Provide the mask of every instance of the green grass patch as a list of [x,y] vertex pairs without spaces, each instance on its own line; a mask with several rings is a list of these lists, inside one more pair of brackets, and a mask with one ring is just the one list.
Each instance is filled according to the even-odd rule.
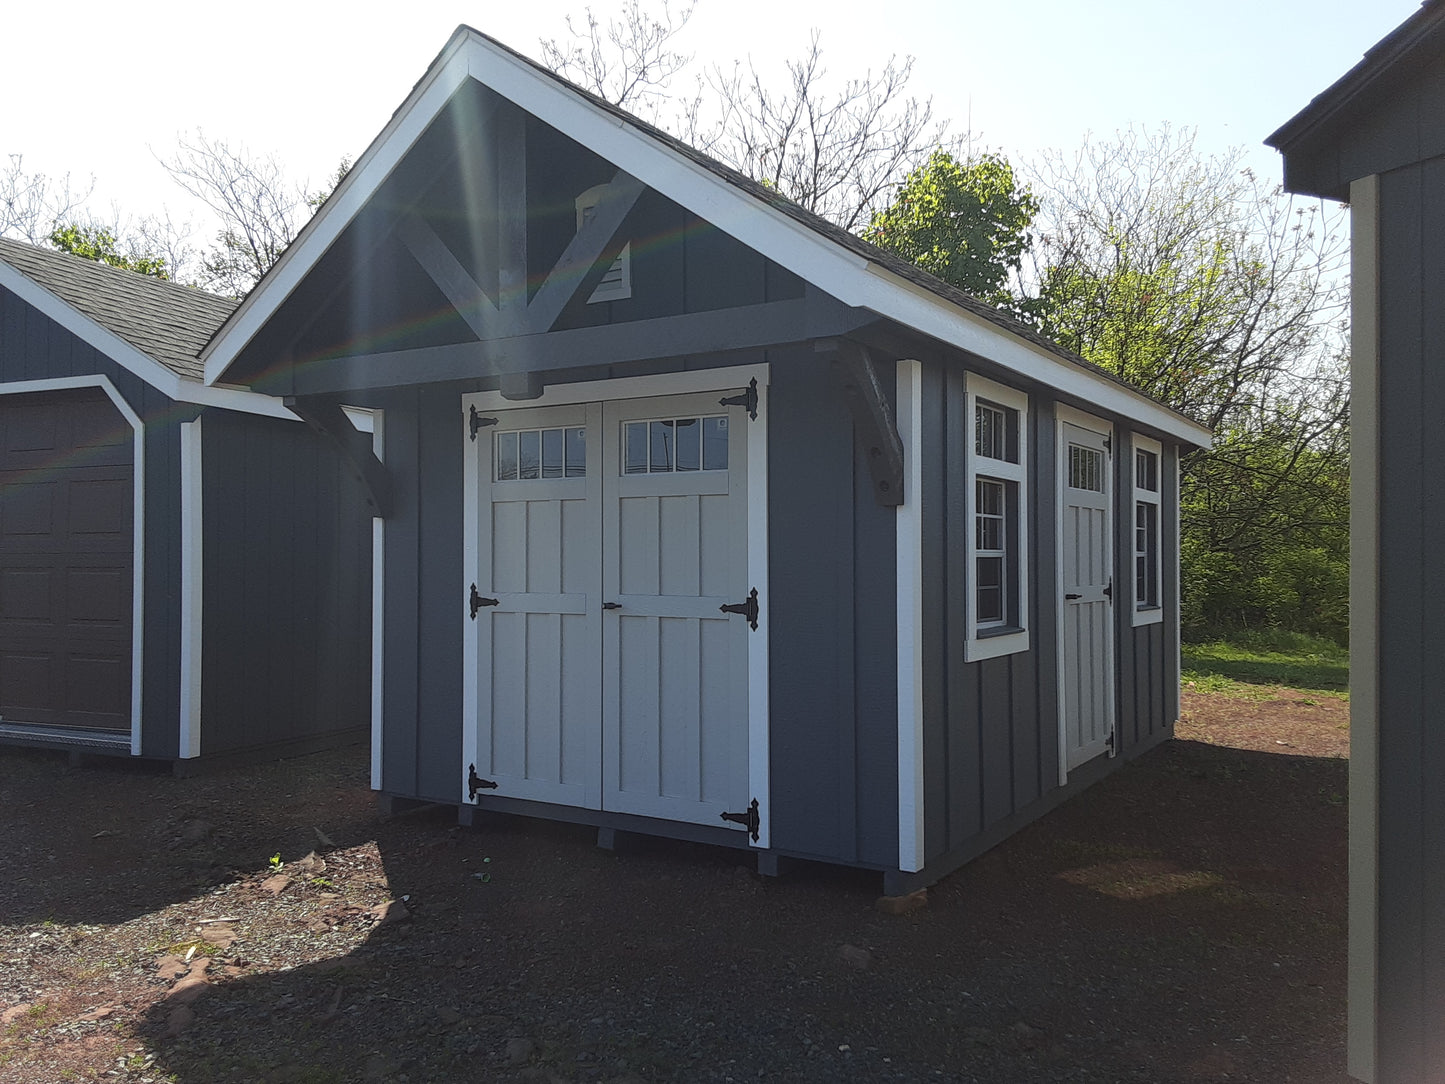
[[1261,686],[1280,685],[1324,696],[1347,697],[1349,685],[1348,651],[1332,642],[1299,634],[1272,632],[1245,637],[1194,644],[1187,643],[1182,646],[1183,682],[1196,690],[1246,696],[1259,695]]

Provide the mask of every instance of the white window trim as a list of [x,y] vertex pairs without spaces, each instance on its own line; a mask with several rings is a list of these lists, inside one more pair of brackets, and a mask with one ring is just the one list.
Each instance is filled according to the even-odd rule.
[[[1131,539],[1129,569],[1131,589],[1131,625],[1141,626],[1163,622],[1163,574],[1164,552],[1162,495],[1164,476],[1164,461],[1161,443],[1138,434],[1131,434],[1132,445],[1129,466],[1133,499],[1130,505]],[[1156,605],[1141,609],[1138,593],[1135,562],[1137,558],[1137,505],[1141,502],[1153,504],[1155,511],[1154,597],[1159,600]],[[1137,485],[1137,454],[1140,450],[1155,455],[1156,470],[1155,474],[1156,488],[1153,492]]]
[[[628,299],[632,296],[630,253],[630,241],[622,247],[606,274],[618,273],[618,278],[610,282],[604,277],[588,298],[587,304]],[[596,207],[609,186],[604,183],[584,191],[575,199],[576,217],[576,228],[579,233],[584,224],[585,212]]]
[[[965,593],[966,605],[965,661],[972,662],[1029,650],[1029,555],[1028,511],[1030,506],[1028,448],[1029,438],[1029,401],[1026,393],[969,373],[965,378],[965,415],[967,430],[965,441],[965,542],[968,583]],[[1014,511],[1018,537],[1008,574],[1017,581],[1019,626],[1014,631],[980,636],[977,624],[976,572],[977,562],[975,527],[976,505],[976,481],[979,477],[994,478],[1014,483],[1018,506]],[[975,419],[977,402],[980,398],[1015,411],[1018,418],[1018,463],[978,457],[975,451]]]

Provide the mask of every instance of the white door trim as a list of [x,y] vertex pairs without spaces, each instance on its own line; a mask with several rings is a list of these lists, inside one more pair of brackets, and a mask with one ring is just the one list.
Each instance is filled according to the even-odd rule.
[[[370,789],[382,790],[382,746],[384,730],[384,709],[385,553],[385,520],[379,516],[372,519],[372,589],[370,715]],[[378,408],[369,415],[373,451],[379,461],[385,464],[385,414]],[[358,415],[348,411],[353,423],[360,428]]]
[[[768,399],[770,367],[767,363],[546,386],[541,397],[524,401],[508,400],[495,391],[464,394],[459,402],[462,425],[468,425],[471,408],[484,412],[731,390],[757,380],[758,418],[747,425],[747,577],[762,595],[759,628],[748,633],[749,784],[762,810],[759,838],[752,846],[762,849],[770,847],[770,720],[768,607],[771,603],[768,574]],[[479,456],[469,440],[464,450],[464,526],[462,580],[457,593],[465,646],[463,665],[463,733],[459,799],[466,803],[466,765],[477,762],[476,714],[479,673],[472,625],[465,596],[479,558]]]
[[[1064,425],[1071,425],[1097,433],[1109,440],[1111,449],[1115,446],[1113,425],[1108,421],[1061,404],[1055,404],[1054,496],[1055,502],[1055,587],[1057,726],[1060,787],[1068,782],[1068,760],[1066,702],[1064,694],[1065,668],[1065,646],[1063,632],[1065,627],[1064,572],[1064,513],[1067,485],[1063,454],[1065,446]],[[1117,568],[1117,555],[1114,551],[1114,521],[1117,515],[1113,458],[1111,454],[1106,465],[1106,546],[1112,578]],[[1107,714],[1117,742],[1115,655],[1116,626],[1115,611],[1111,606],[1106,664],[1107,680]]]
[[138,415],[105,376],[97,374],[39,379],[0,384],[0,395],[20,394],[97,387],[104,392],[133,430],[133,483],[134,489],[133,554],[131,737],[131,755],[140,756],[142,707],[144,568],[144,497],[145,485],[144,426]]

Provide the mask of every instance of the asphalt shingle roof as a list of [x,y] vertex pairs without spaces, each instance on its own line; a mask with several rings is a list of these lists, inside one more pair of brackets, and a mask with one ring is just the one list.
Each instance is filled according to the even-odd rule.
[[204,367],[198,357],[200,350],[236,307],[237,302],[195,289],[6,238],[0,238],[0,260],[183,378],[202,380]]

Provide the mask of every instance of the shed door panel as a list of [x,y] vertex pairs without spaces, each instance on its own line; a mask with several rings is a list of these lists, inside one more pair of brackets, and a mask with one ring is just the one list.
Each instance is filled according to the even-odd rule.
[[1060,566],[1063,591],[1062,680],[1064,743],[1067,767],[1071,769],[1107,751],[1113,728],[1112,591],[1108,446],[1105,434],[1067,424],[1062,427],[1060,475],[1063,489]]
[[478,691],[479,771],[509,796],[596,809],[599,803],[597,700],[599,680],[598,613],[598,503],[593,497],[599,468],[587,462],[586,408],[505,412],[495,430],[483,440],[478,535],[478,593],[497,602],[477,609],[481,686]]
[[118,731],[130,730],[133,582],[133,448],[131,428],[102,391],[88,390],[0,397],[0,714],[7,723],[30,723]]
[[635,814],[718,826],[721,812],[746,808],[748,797],[746,621],[719,608],[746,597],[746,420],[741,409],[721,407],[716,394],[608,403],[604,425],[604,595],[615,607],[603,612],[603,704],[604,808]]
[[478,442],[476,521],[478,595],[497,604],[478,608],[476,627],[477,770],[501,795],[724,827],[720,812],[747,808],[749,783],[746,619],[719,610],[747,596],[746,416],[740,407],[723,408],[716,393],[501,412]]

